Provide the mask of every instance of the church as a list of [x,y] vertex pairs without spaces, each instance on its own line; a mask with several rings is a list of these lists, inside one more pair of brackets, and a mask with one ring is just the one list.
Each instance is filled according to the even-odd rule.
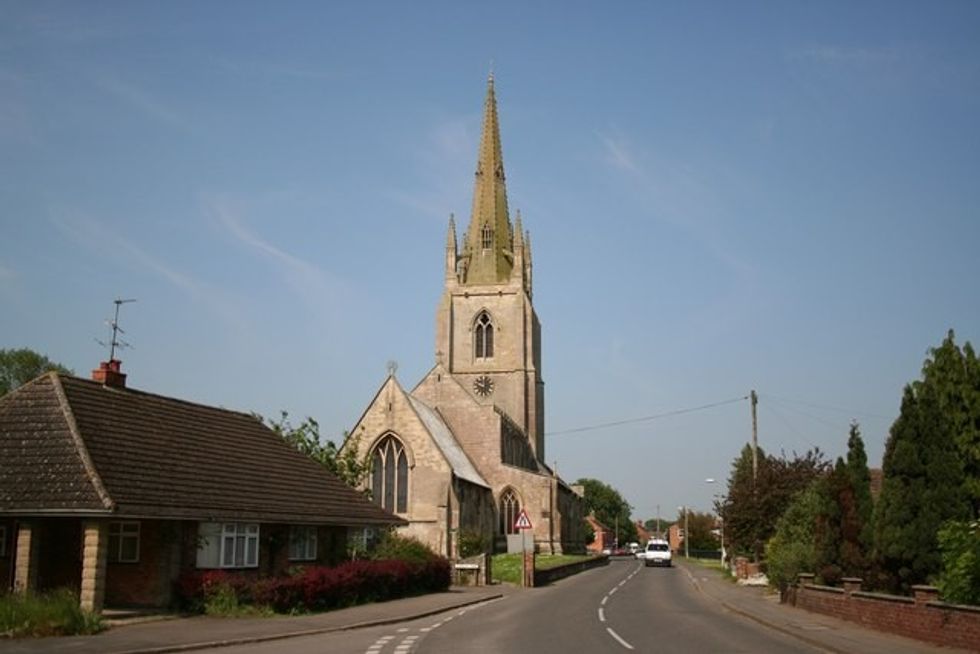
[[536,551],[544,553],[584,552],[582,489],[565,484],[545,462],[544,389],[541,367],[541,327],[533,306],[531,244],[518,212],[512,224],[509,214],[493,77],[488,80],[470,221],[461,241],[457,239],[455,222],[451,216],[446,241],[443,289],[436,313],[435,365],[410,391],[401,385],[393,368],[343,445],[371,461],[371,473],[365,482],[375,502],[408,522],[400,532],[420,540],[449,558],[458,558],[460,538],[479,538],[495,551],[519,550],[532,540],[515,525],[522,510],[527,514]]

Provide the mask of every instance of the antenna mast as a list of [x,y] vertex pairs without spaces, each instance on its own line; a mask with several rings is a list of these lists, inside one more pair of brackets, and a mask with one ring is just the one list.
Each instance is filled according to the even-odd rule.
[[118,298],[114,300],[115,308],[115,314],[113,320],[107,320],[106,323],[111,329],[111,339],[108,344],[104,342],[96,340],[104,347],[108,347],[110,351],[109,361],[113,361],[116,347],[121,348],[131,347],[130,344],[118,338],[118,334],[125,334],[125,331],[119,327],[119,315],[121,304],[136,302],[136,299],[124,299]]

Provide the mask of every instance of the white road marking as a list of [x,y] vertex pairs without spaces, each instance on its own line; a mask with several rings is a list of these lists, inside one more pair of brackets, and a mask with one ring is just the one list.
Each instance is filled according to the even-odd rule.
[[610,596],[615,593],[618,589],[619,588],[614,588],[610,590],[608,594]]
[[631,650],[635,648],[631,645],[610,628],[607,627],[607,632],[618,642],[625,648]]
[[598,614],[600,622],[604,622],[606,621],[604,613],[604,609],[600,607],[598,610]]
[[403,633],[409,631],[409,628],[403,628],[405,627],[397,629],[398,634],[399,633]]
[[603,597],[602,602],[601,600],[601,605],[605,605],[607,601],[609,598],[608,594],[607,596]]

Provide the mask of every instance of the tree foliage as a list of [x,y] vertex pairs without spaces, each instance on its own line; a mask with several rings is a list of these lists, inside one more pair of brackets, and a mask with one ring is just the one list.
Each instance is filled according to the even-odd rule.
[[827,470],[828,465],[819,449],[809,450],[802,456],[794,453],[793,457],[767,455],[760,447],[758,451],[758,477],[754,482],[752,471],[752,448],[747,444],[733,464],[726,498],[718,507],[724,521],[726,539],[734,553],[750,554],[757,560],[763,554],[764,545],[773,535],[777,521],[797,493],[804,489],[816,478]]
[[814,532],[818,514],[822,507],[823,500],[819,487],[821,479],[817,479],[795,496],[776,524],[775,533],[766,545],[767,575],[771,584],[782,591],[794,583],[801,572],[811,572],[816,569],[816,563],[814,543]]
[[695,511],[689,511],[685,521],[684,511],[680,511],[676,524],[682,527],[686,524],[686,535],[689,539],[688,548],[692,550],[717,550],[720,545],[720,540],[715,534],[716,516],[711,513],[703,513]]
[[922,379],[912,383],[916,397],[928,393],[934,397],[943,420],[948,423],[948,428],[963,463],[963,480],[966,496],[970,503],[972,520],[980,518],[980,363],[969,341],[961,348],[955,343],[955,333],[951,329],[939,347],[931,349],[922,369]]
[[370,471],[370,461],[368,457],[359,458],[359,437],[344,436],[353,439],[352,446],[342,450],[331,440],[322,441],[318,422],[310,416],[297,426],[292,425],[286,411],[282,411],[279,419],[266,419],[267,424],[289,444],[329,470],[350,486],[357,488],[363,483]]
[[938,540],[942,559],[943,571],[937,585],[944,601],[952,603],[980,605],[980,521],[950,521],[939,531]]
[[19,349],[0,349],[0,397],[39,376],[44,373],[52,370],[62,373],[72,375],[73,371],[58,363],[52,361],[46,356],[27,348]]
[[964,466],[956,450],[953,423],[944,416],[937,390],[932,384],[906,385],[899,415],[891,429],[884,456],[882,493],[876,506],[875,523],[875,543],[876,559],[881,575],[877,583],[892,591],[908,591],[911,585],[927,582],[940,571],[941,561],[938,549],[937,534],[943,522],[968,518],[969,507],[964,490]]
[[615,534],[618,544],[622,546],[637,539],[637,530],[631,519],[631,506],[617,490],[602,481],[589,478],[582,478],[574,483],[584,486],[584,500],[587,513],[591,512],[603,524],[613,530],[618,530]]

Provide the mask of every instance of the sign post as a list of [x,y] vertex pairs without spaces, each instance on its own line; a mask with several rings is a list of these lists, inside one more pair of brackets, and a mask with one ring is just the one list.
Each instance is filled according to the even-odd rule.
[[522,581],[524,587],[534,587],[534,555],[533,542],[529,552],[527,545],[527,536],[533,528],[525,509],[522,508],[519,513],[514,525],[515,529],[521,532],[523,555],[523,570]]

